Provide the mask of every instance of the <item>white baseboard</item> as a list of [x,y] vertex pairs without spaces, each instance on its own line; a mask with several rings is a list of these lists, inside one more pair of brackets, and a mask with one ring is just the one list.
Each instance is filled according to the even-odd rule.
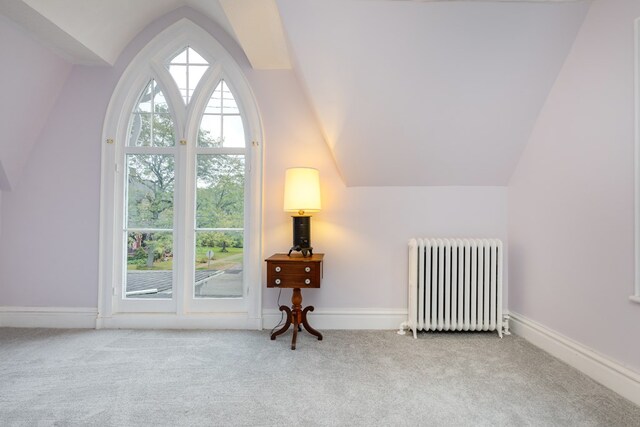
[[640,374],[607,357],[597,353],[589,348],[562,335],[520,314],[511,312],[511,330],[528,341],[589,376],[595,380],[640,406]]
[[109,317],[98,317],[96,327],[99,329],[105,328],[106,329],[225,329],[248,330],[256,330],[261,329],[262,323],[262,319],[248,317],[246,313],[205,314],[194,314],[181,316],[173,314],[161,314],[157,313],[139,314],[121,314],[113,315]]
[[212,314],[181,316],[169,314],[119,314],[108,317],[99,317],[96,308],[40,307],[0,307],[0,327],[37,328],[84,328],[93,329],[108,328],[117,329],[121,328],[136,329],[260,329],[262,325],[262,319],[256,318],[249,318],[246,313]]
[[[162,329],[248,329],[253,330],[262,328],[271,329],[278,323],[281,317],[280,310],[263,310],[263,318],[249,318],[246,313],[187,315],[183,316],[153,313],[145,314],[118,314],[107,317],[98,316],[96,308],[36,307],[0,307],[0,327],[53,328],[99,328]],[[406,309],[320,309],[309,313],[309,321],[315,328],[327,330],[336,329],[356,329],[389,330],[398,329],[401,323],[406,321],[407,313]]]
[[95,328],[96,324],[97,308],[55,307],[12,307],[6,306],[0,308],[0,327],[42,328]]
[[[321,330],[336,330],[340,329],[349,330],[359,329],[384,330],[389,330],[398,329],[401,323],[407,320],[407,309],[319,309],[308,313],[309,323],[315,328]],[[281,319],[281,313],[279,310],[272,309],[268,310],[263,310],[263,328],[270,329],[274,327]]]

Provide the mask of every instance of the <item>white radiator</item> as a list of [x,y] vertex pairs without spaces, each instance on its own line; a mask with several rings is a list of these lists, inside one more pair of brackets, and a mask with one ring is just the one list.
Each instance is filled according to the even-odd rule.
[[408,320],[400,326],[402,331],[407,328],[413,331],[414,338],[417,338],[417,331],[497,331],[502,338],[503,320],[502,306],[503,258],[502,241],[495,239],[410,239],[409,244],[409,295]]

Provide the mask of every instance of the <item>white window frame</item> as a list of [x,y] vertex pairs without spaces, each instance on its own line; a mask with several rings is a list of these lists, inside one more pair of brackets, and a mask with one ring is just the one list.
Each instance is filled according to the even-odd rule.
[[634,191],[635,195],[635,210],[634,214],[635,222],[635,253],[634,257],[635,263],[635,267],[634,294],[629,297],[630,300],[640,304],[640,18],[637,18],[634,23],[634,43],[635,69],[634,74],[635,90],[635,140],[634,167],[635,171],[634,178],[635,187]]
[[[241,69],[230,54],[207,32],[187,19],[182,19],[161,32],[140,51],[127,67],[115,89],[108,107],[103,130],[102,151],[99,283],[98,319],[96,327],[159,327],[234,328],[261,329],[262,209],[262,125],[253,93]],[[195,189],[186,186],[178,177],[195,175],[195,153],[242,152],[245,156],[245,233],[243,277],[243,299],[196,299],[184,297],[193,294],[193,283],[183,267],[194,261],[194,229],[193,218],[174,218],[174,249],[181,262],[174,262],[174,285],[179,282],[185,285],[174,290],[172,299],[152,301],[146,300],[143,309],[140,303],[122,298],[119,260],[123,259],[121,239],[124,204],[124,183],[126,167],[123,163],[129,120],[141,91],[152,78],[159,84],[173,112],[176,130],[176,143],[174,147],[126,147],[126,153],[156,154],[169,153],[175,155],[176,175],[174,200],[176,204],[184,204],[195,199]],[[245,130],[247,149],[204,148],[196,146],[200,120],[190,120],[187,127],[186,119],[195,111],[202,111],[219,80],[223,79],[233,92],[242,117]],[[162,85],[169,75],[164,65],[173,55],[188,45],[192,46],[211,64],[186,108],[172,108],[183,101],[176,85]],[[180,235],[177,224],[179,220],[188,224],[182,229],[186,236]],[[177,142],[183,139],[188,142],[185,147]],[[181,164],[186,165],[187,171],[179,170]],[[180,162],[181,156],[187,156],[188,161]]]

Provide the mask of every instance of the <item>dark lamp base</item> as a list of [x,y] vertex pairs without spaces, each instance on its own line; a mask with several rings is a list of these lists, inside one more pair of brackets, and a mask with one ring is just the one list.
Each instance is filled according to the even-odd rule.
[[290,256],[293,251],[301,252],[304,258],[314,253],[310,243],[310,216],[293,216],[293,244],[288,255]]
[[289,251],[288,256],[290,256],[293,251],[301,252],[303,256],[303,257],[312,256],[313,254],[313,248],[311,247],[306,248],[302,248],[298,246],[292,246]]

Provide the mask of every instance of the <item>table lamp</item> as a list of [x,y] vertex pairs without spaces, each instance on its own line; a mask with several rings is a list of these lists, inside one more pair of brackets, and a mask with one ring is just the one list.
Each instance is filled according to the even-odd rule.
[[321,210],[319,171],[313,168],[299,167],[287,169],[285,177],[284,204],[284,212],[295,212],[296,214],[292,215],[293,221],[293,245],[290,250],[288,255],[290,256],[292,251],[302,252],[303,257],[313,254],[313,249],[310,242],[310,213],[317,212]]

